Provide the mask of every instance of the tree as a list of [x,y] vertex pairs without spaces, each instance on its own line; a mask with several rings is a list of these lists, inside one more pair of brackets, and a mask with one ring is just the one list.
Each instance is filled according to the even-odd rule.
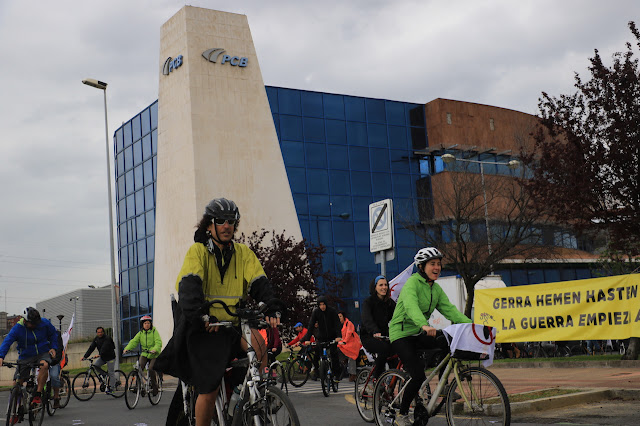
[[[474,298],[474,290],[476,283],[491,273],[502,260],[509,258],[518,258],[524,260],[534,258],[549,258],[553,253],[553,248],[543,245],[543,231],[546,221],[519,182],[515,177],[485,174],[483,183],[481,174],[470,170],[476,163],[457,161],[455,167],[451,171],[432,176],[433,196],[433,211],[428,214],[430,220],[422,220],[422,227],[414,228],[425,245],[438,247],[445,256],[443,261],[446,266],[455,269],[464,281],[467,292],[465,314],[470,316]],[[489,238],[487,238],[486,216],[489,218]],[[485,214],[485,195],[488,215]]]
[[[608,239],[608,252],[624,255],[629,261],[640,254],[640,77],[637,58],[631,43],[626,43],[626,51],[614,53],[612,66],[605,65],[597,49],[590,61],[588,81],[575,73],[575,93],[555,97],[543,92],[539,102],[541,124],[535,133],[535,148],[530,156],[523,159],[534,171],[532,179],[526,185],[536,202],[547,207],[546,212],[557,221],[572,227],[579,232],[593,230],[605,233]],[[640,48],[640,34],[632,21],[628,25],[635,39],[635,46]],[[635,349],[626,353],[626,359],[637,359],[638,343],[636,338],[630,347]]]
[[323,283],[326,293],[333,302],[340,303],[341,285],[340,279],[329,271],[323,271],[322,259],[326,249],[322,246],[316,246],[304,240],[297,243],[293,237],[285,237],[284,233],[278,234],[274,231],[268,232],[263,229],[259,232],[255,231],[249,236],[241,235],[238,241],[246,245],[256,254],[273,286],[276,297],[282,300],[287,306],[287,321],[284,326],[287,335],[293,335],[293,325],[299,321],[306,325],[315,306],[318,293],[320,292],[318,284]]

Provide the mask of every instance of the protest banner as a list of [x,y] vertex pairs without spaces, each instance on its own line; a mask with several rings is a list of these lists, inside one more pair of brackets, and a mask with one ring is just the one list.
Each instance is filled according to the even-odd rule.
[[498,329],[497,342],[623,339],[631,337],[640,337],[640,300],[638,294],[638,284],[640,280],[640,274],[627,275],[494,289],[476,290],[475,295],[474,322],[494,327]]

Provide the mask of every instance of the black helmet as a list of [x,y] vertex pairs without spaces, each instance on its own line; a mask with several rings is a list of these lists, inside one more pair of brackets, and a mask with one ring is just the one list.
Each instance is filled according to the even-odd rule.
[[232,201],[225,198],[216,198],[209,202],[205,208],[204,214],[216,218],[224,219],[229,220],[240,220],[240,215],[239,210],[236,204]]
[[24,312],[24,320],[33,324],[37,324],[41,321],[41,317],[39,311],[36,309],[32,307],[27,307]]

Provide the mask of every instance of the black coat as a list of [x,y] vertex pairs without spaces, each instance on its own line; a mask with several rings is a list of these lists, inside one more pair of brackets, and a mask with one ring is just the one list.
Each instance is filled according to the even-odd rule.
[[100,358],[105,362],[110,361],[115,359],[115,346],[114,342],[111,337],[104,334],[102,338],[96,336],[84,356],[84,358],[88,358],[97,347]]
[[315,308],[312,312],[311,318],[308,324],[306,335],[300,341],[308,341],[314,333],[315,323],[318,322],[318,326],[317,335],[314,337],[321,342],[326,342],[337,338],[341,338],[342,336],[341,332],[342,326],[339,319],[337,311],[333,308],[327,306],[326,311],[323,311],[319,308]]
[[393,316],[396,304],[391,298],[384,301],[375,296],[370,296],[363,302],[361,320],[362,320],[361,335],[363,337],[370,337],[376,333],[380,333],[384,336],[389,336],[389,323]]

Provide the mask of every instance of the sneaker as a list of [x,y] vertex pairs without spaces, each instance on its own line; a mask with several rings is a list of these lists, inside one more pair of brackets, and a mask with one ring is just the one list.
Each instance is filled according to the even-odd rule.
[[399,426],[409,426],[413,424],[412,420],[411,419],[410,414],[403,415],[399,413],[395,415],[395,421],[394,425]]
[[113,395],[113,389],[112,391],[111,387],[107,387],[105,393],[108,395]]
[[54,409],[58,409],[61,408],[60,403],[60,398],[56,398],[54,399],[54,403],[53,407]]
[[37,395],[33,397],[31,402],[31,406],[39,405],[42,404],[41,396],[39,395]]
[[153,389],[152,392],[152,396],[154,396],[154,397],[158,395],[158,389]]

